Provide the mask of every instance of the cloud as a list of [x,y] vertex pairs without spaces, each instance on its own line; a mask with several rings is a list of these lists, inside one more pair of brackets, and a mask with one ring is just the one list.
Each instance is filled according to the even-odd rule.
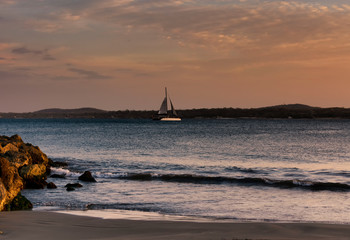
[[12,0],[2,0],[0,3],[0,5],[12,5],[16,4],[16,1]]
[[36,55],[42,57],[43,60],[54,60],[56,59],[49,54],[47,49],[41,50],[32,50],[25,47],[18,47],[20,48],[16,48],[12,49],[12,53],[17,54],[24,55],[22,54],[27,54]]
[[33,29],[38,32],[49,33],[57,32],[57,31],[62,29],[65,26],[55,19],[48,20],[44,19],[39,19],[41,20],[35,19],[28,19],[30,20],[26,21],[26,26]]
[[94,80],[101,79],[108,79],[111,77],[103,75],[102,75],[94,71],[92,71],[76,68],[69,68],[68,70],[75,73],[79,73],[78,74],[83,76],[88,79],[96,79]]
[[14,43],[10,43],[2,42],[0,40],[0,51],[3,50],[16,46],[15,45]]
[[27,74],[23,72],[19,71],[4,70],[0,70],[0,82],[1,82],[5,83],[10,82],[14,80],[18,81],[21,80],[30,79],[30,75]]
[[103,22],[111,23],[131,29],[137,29],[147,31],[151,30],[160,32],[166,40],[177,42],[182,47],[200,48],[222,52],[230,50],[241,50],[258,49],[262,50],[284,44],[301,43],[305,41],[333,38],[340,44],[339,40],[348,41],[348,26],[344,23],[350,21],[350,11],[344,11],[344,5],[339,7],[335,4],[328,6],[316,2],[294,1],[244,1],[239,3],[234,1],[203,1],[194,0],[190,1],[148,1],[136,0],[134,1],[127,1],[123,4],[115,6],[107,4],[107,0],[97,8],[86,10],[86,17]]
[[19,54],[28,54],[41,55],[43,54],[43,51],[37,50],[29,50],[28,48],[24,47],[19,47],[21,48],[16,48],[12,50],[12,53]]

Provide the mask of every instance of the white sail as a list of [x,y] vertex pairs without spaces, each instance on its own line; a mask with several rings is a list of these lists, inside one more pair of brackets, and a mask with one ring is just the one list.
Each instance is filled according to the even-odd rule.
[[170,98],[169,96],[169,98],[171,106],[171,113],[175,116],[177,116],[177,114],[174,107],[172,102]]
[[167,101],[168,103],[167,98],[167,88],[165,88],[165,97],[162,103],[159,111],[158,114],[163,115],[163,114],[167,114],[169,112],[167,112],[168,110]]
[[158,110],[158,114],[163,115],[163,114],[167,114],[167,97],[165,97],[162,103],[159,112]]

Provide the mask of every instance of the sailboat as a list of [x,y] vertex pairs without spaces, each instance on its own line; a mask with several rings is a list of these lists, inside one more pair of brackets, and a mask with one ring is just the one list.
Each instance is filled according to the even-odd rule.
[[[171,100],[170,97],[168,97],[167,88],[165,88],[165,97],[162,103],[157,115],[153,116],[153,120],[168,121],[181,121],[181,118],[179,117],[178,116]],[[171,108],[169,112],[168,108],[168,98],[169,98]]]

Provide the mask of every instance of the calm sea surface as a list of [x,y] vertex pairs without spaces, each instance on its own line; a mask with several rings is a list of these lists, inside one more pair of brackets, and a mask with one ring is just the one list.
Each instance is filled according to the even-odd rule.
[[[130,211],[180,216],[197,217],[222,220],[332,222],[350,223],[350,120],[239,120],[235,119],[201,120],[185,120],[181,122],[169,123],[146,120],[25,120],[21,119],[11,120],[0,119],[0,135],[19,134],[24,141],[39,146],[52,160],[65,161],[69,164],[68,168],[53,168],[53,173],[66,174],[66,179],[47,178],[59,187],[52,190],[24,190],[23,194],[33,202],[36,208],[60,210],[87,210]],[[84,187],[68,193],[64,187],[67,183],[78,182],[77,178],[86,170],[91,171],[98,183],[82,183]]]

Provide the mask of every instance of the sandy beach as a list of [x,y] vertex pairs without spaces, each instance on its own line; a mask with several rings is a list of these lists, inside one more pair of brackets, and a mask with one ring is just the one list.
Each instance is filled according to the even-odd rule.
[[303,239],[307,240],[334,239],[341,240],[350,239],[350,225],[323,224],[303,223],[203,223],[189,222],[125,220],[107,219],[70,215],[61,213],[38,211],[18,211],[16,212],[4,212],[0,213],[0,239],[9,239],[13,240],[26,239],[121,239],[165,239],[169,240],[176,239],[213,239],[224,240],[253,239],[257,240],[268,239]]

